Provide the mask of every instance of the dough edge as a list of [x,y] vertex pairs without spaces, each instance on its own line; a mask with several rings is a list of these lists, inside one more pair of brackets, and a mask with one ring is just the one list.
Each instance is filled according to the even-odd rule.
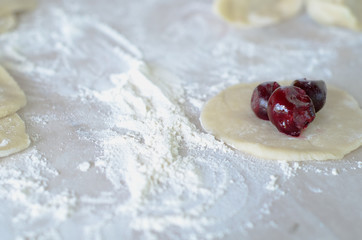
[[[347,154],[357,149],[362,145],[362,141],[353,145],[351,145],[347,148],[345,148],[345,153],[335,154],[322,151],[309,150],[307,155],[304,151],[280,149],[270,146],[266,146],[262,144],[252,143],[244,141],[240,141],[227,138],[223,137],[219,137],[215,135],[216,138],[222,140],[228,145],[236,149],[259,158],[269,160],[292,161],[310,161],[314,160],[318,161],[333,160],[339,160],[343,158]],[[268,152],[268,159],[261,153],[266,151]]]
[[0,16],[26,11],[34,9],[37,4],[37,0],[0,0]]
[[307,10],[308,14],[312,19],[321,24],[331,25],[348,28],[352,30],[358,31],[362,31],[362,23],[359,23],[355,15],[351,12],[352,11],[341,3],[343,2],[330,2],[323,0],[307,0]]
[[[226,12],[227,6],[227,0],[214,0],[212,7],[214,13],[222,19],[232,25],[239,28],[253,28],[269,26],[275,24],[276,24],[293,17],[300,13],[304,7],[304,0],[294,0],[293,10],[290,4],[288,6],[288,11],[285,11],[285,7],[280,9],[283,11],[283,14],[279,14],[278,16],[267,16],[258,14],[254,12],[251,12],[246,15],[244,20],[238,19],[234,19]],[[241,1],[243,0],[238,0]]]
[[16,19],[14,15],[15,14],[5,14],[7,15],[0,16],[0,34],[8,31],[12,29],[16,26]]
[[37,4],[37,0],[0,0],[0,34],[11,30],[16,26],[17,22],[17,18],[15,15],[18,13],[31,10],[34,9]]
[[[10,145],[1,146],[0,149],[0,157],[6,157],[12,154],[17,153],[29,147],[31,141],[27,133],[26,134],[26,129],[24,121],[21,119],[19,115],[15,113],[15,114],[9,116],[4,118],[0,119],[0,124],[4,126],[8,126],[8,123],[2,123],[11,120],[12,124],[12,127],[16,127],[16,129],[13,135],[9,137],[4,138],[8,140],[9,140]],[[2,131],[1,133],[0,131],[0,135],[3,135]]]
[[10,74],[0,65],[0,84],[4,84],[7,88],[6,90],[10,89],[11,93],[10,98],[6,99],[4,103],[2,101],[0,108],[0,118],[2,118],[10,115],[16,112],[20,109],[25,106],[27,102],[25,94],[18,84]]

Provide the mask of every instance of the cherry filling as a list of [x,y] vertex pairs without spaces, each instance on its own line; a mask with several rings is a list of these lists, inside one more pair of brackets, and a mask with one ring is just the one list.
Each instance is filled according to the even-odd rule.
[[267,113],[269,118],[273,125],[275,125],[279,131],[292,136],[299,136],[302,130],[308,126],[315,118],[315,111],[313,103],[310,97],[306,93],[303,89],[293,86],[288,86],[286,87],[280,87],[274,91],[270,97],[268,102]]
[[265,82],[259,85],[254,89],[251,100],[251,107],[257,117],[266,120],[270,120],[273,125],[281,132],[296,137],[300,136],[302,130],[306,128],[314,119],[316,113],[325,105],[327,92],[325,81],[312,81],[304,79],[300,79],[293,82],[292,86],[281,87],[277,82]]
[[276,89],[280,87],[280,85],[276,82],[264,82],[256,87],[253,92],[251,100],[251,107],[255,114],[260,118],[264,120],[269,120],[269,118],[267,112],[268,101],[271,95]]
[[304,79],[295,80],[292,85],[300,88],[304,90],[308,96],[312,99],[314,105],[315,111],[316,112],[317,112],[321,109],[322,109],[326,101],[326,97],[327,91],[325,82],[320,80],[316,81],[311,81],[304,78]]

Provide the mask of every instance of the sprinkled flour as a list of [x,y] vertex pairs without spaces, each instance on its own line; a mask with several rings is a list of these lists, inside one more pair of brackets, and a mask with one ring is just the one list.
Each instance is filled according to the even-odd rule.
[[0,147],[2,147],[6,146],[9,142],[9,140],[7,139],[3,139],[0,143]]
[[89,170],[90,166],[91,166],[89,162],[84,162],[80,164],[79,165],[79,170],[83,172],[85,172]]

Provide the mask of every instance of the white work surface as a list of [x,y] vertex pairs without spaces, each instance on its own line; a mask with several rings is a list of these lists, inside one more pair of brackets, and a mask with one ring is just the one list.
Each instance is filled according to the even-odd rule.
[[20,153],[0,159],[0,236],[1,240],[14,239],[250,239],[357,239],[362,237],[362,147],[338,161],[287,163],[255,158],[237,151],[213,138],[202,129],[199,120],[200,111],[205,102],[224,88],[242,82],[291,80],[303,77],[322,80],[347,90],[362,106],[362,34],[343,29],[318,25],[304,14],[278,25],[260,29],[242,30],[231,27],[215,16],[209,0],[62,0],[42,0],[34,11],[21,15],[16,29],[0,36],[0,64],[6,67],[26,93],[28,104],[20,112],[32,141],[30,148]]

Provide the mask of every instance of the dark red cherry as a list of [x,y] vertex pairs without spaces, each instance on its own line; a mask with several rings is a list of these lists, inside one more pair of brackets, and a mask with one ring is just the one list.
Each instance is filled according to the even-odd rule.
[[260,118],[264,120],[268,120],[267,107],[269,98],[274,91],[281,86],[276,82],[264,82],[256,87],[253,92],[251,100],[251,107],[255,114]]
[[313,81],[305,79],[298,79],[300,80],[295,80],[292,85],[300,88],[303,89],[312,100],[315,108],[315,112],[317,112],[321,109],[322,109],[326,101],[327,90],[325,82],[321,80]]
[[281,132],[293,136],[299,136],[302,130],[308,126],[315,118],[315,111],[313,103],[310,98],[303,89],[293,86],[287,86],[285,87],[281,87],[274,91],[270,98],[269,98],[267,111],[269,119],[277,128]]

